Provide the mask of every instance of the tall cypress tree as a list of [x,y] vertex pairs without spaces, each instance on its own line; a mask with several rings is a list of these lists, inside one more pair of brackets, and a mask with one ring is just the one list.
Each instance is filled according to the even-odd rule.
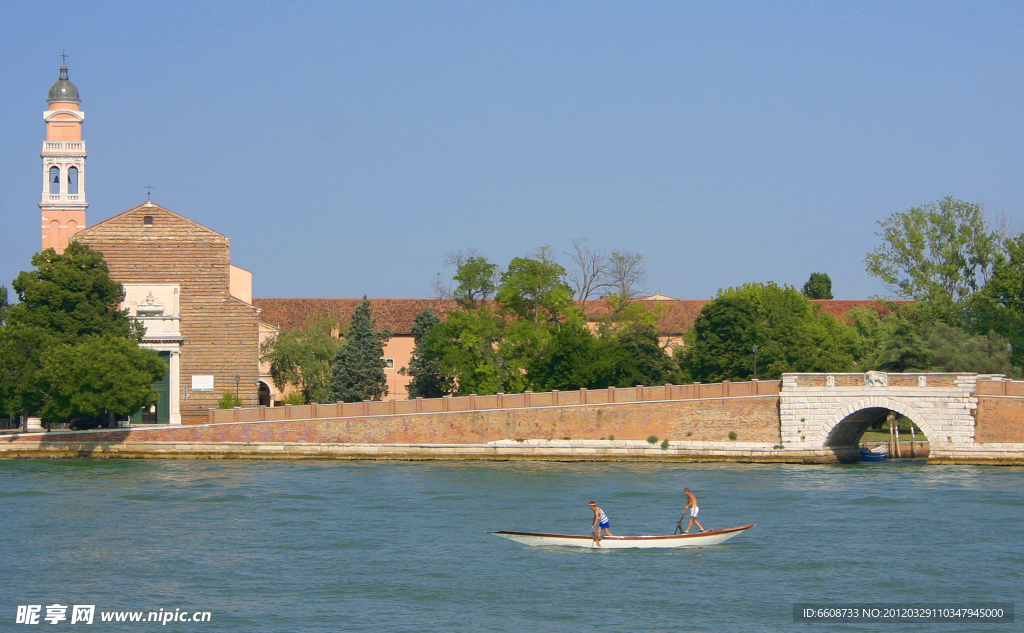
[[415,347],[408,367],[404,367],[398,372],[411,377],[408,387],[408,393],[410,400],[418,397],[429,398],[439,398],[450,392],[450,381],[443,373],[438,360],[429,356],[424,349],[426,338],[434,327],[441,323],[440,318],[428,307],[420,311],[415,317],[412,328],[412,332],[415,342]]
[[344,344],[340,347],[334,359],[330,386],[335,398],[340,401],[349,402],[357,402],[365,400],[378,400],[388,393],[383,354],[384,343],[390,339],[390,331],[375,332],[369,299],[364,296],[363,300],[353,313]]

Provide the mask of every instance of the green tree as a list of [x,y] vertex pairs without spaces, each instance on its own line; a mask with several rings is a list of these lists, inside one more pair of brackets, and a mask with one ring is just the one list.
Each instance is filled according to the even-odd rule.
[[758,308],[750,298],[736,293],[721,294],[718,298],[706,304],[685,337],[687,346],[679,349],[681,363],[686,369],[693,380],[700,382],[720,382],[724,380],[744,380],[753,376],[753,346],[759,339],[760,330]]
[[671,356],[661,347],[657,330],[652,325],[634,324],[626,329],[617,331],[614,335],[607,334],[603,337],[612,338],[606,344],[614,345],[616,363],[611,364],[611,378],[605,382],[619,387],[624,387],[640,385],[662,385],[677,380],[677,365]]
[[337,352],[333,362],[330,386],[335,398],[340,401],[349,402],[357,402],[367,400],[378,400],[387,394],[387,383],[383,355],[384,343],[390,339],[390,332],[376,332],[369,300],[364,296],[363,300],[354,312],[346,334],[346,339]]
[[485,304],[471,311],[455,310],[448,312],[446,321],[435,326],[426,334],[420,357],[437,361],[442,374],[448,377],[451,394],[456,395],[506,393],[522,391],[525,381],[522,375],[501,353],[499,345],[504,339],[506,321]]
[[610,376],[612,372],[607,362],[608,356],[600,341],[586,326],[581,318],[566,323],[552,335],[544,352],[532,358],[528,365],[528,377],[534,391],[571,390],[583,387],[596,388],[604,376]]
[[340,339],[331,334],[331,321],[323,320],[309,324],[304,328],[282,332],[264,342],[261,348],[262,360],[269,363],[271,377],[279,390],[284,391],[289,384],[302,393],[302,403],[327,402],[333,399],[330,383],[333,362],[342,343]]
[[1019,371],[1011,367],[1006,338],[994,332],[983,334],[972,334],[966,330],[938,322],[922,327],[922,337],[929,352],[931,363],[929,370],[943,372],[969,372],[987,374],[1003,374],[1018,377]]
[[408,398],[413,399],[418,397],[429,398],[440,398],[451,391],[451,381],[442,371],[439,361],[426,355],[426,340],[431,331],[441,323],[441,319],[428,307],[422,309],[415,317],[412,329],[415,346],[408,367],[400,368],[399,373],[411,377],[408,387]]
[[18,416],[38,415],[43,406],[45,394],[40,384],[39,374],[43,365],[43,353],[55,344],[56,337],[42,328],[18,324],[11,324],[0,329],[0,413]]
[[[128,318],[126,310],[118,309],[123,297],[122,286],[111,279],[101,254],[73,241],[61,255],[49,248],[31,258],[36,270],[21,273],[12,285],[21,301],[9,310],[6,326],[0,330],[0,405],[7,414],[57,416],[86,415],[95,409],[90,402],[103,401],[108,411],[131,413],[121,409],[124,403],[136,400],[132,379],[147,373],[147,367],[161,362],[156,352],[137,348],[143,330],[142,325]],[[76,358],[87,353],[99,353],[102,357],[83,365],[84,370],[98,373],[87,376],[79,371],[55,367],[53,358]],[[139,371],[131,376],[124,376],[118,369],[137,362]],[[150,382],[163,374],[159,372],[150,374]],[[81,345],[87,345],[83,350],[69,349]],[[124,345],[113,343],[114,339],[124,341]],[[82,387],[88,381],[93,387]]]
[[12,284],[21,302],[10,308],[9,322],[42,328],[52,333],[62,341],[72,343],[92,335],[110,335],[140,341],[144,330],[142,325],[128,318],[127,311],[119,308],[124,297],[123,286],[110,278],[108,267],[101,254],[78,242],[71,242],[62,254],[57,254],[54,249],[48,249],[33,256],[32,263],[36,270],[19,274]]
[[868,272],[884,281],[898,297],[919,301],[937,318],[955,324],[961,319],[962,309],[971,296],[985,285],[1000,257],[1002,245],[996,233],[986,227],[980,205],[961,201],[948,197],[936,202],[893,215],[880,224],[882,244],[866,257]]
[[549,247],[545,246],[537,250],[533,258],[514,258],[502,275],[496,298],[504,311],[535,322],[556,321],[572,304],[573,290],[565,280],[566,270],[551,258]]
[[151,384],[165,375],[167,367],[155,351],[139,348],[134,341],[111,335],[89,336],[77,344],[60,344],[47,349],[42,355],[42,367],[39,378],[46,396],[42,409],[42,417],[63,420],[107,414],[111,426],[116,415],[126,415],[155,402],[158,397]]
[[757,362],[758,378],[778,378],[785,372],[850,371],[853,366],[856,341],[854,334],[829,315],[811,304],[809,299],[791,287],[772,284],[749,284],[719,292],[719,296],[704,306],[690,331],[686,333],[687,346],[680,352],[682,368],[692,379],[703,382],[716,382],[724,380],[745,380],[753,377],[754,345],[758,345]]
[[872,319],[866,315],[855,321],[862,340],[859,346],[865,354],[860,363],[863,370],[879,370],[889,372],[928,371],[933,361],[932,352],[926,344],[916,323],[905,316],[904,311],[896,311],[881,319]]
[[825,300],[829,300],[833,299],[832,286],[832,281],[827,273],[814,272],[810,277],[803,287],[802,293],[810,299]]
[[991,278],[981,291],[972,298],[970,305],[970,329],[976,333],[994,332],[1005,337],[1012,346],[1013,363],[1018,366],[1024,365],[1024,233],[1005,241],[1005,256],[996,264]]

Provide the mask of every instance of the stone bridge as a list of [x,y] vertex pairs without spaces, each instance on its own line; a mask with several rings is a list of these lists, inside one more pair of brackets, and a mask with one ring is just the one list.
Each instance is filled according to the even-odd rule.
[[[955,461],[996,456],[1023,448],[1024,409],[1007,409],[1008,401],[979,409],[979,403],[988,404],[994,399],[1013,398],[1020,383],[1008,382],[1003,376],[960,373],[897,373],[870,372],[856,373],[784,374],[780,391],[779,418],[782,444],[788,450],[809,452],[824,456],[833,455],[840,461],[856,461],[858,440],[866,429],[885,418],[893,410],[914,422],[930,440],[930,461]],[[985,439],[1012,440],[1016,442],[989,441]],[[1006,384],[1012,386],[1008,397]]]

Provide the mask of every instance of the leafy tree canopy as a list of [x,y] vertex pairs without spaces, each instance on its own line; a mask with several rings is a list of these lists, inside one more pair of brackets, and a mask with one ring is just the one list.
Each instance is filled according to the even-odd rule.
[[859,365],[861,371],[876,370],[891,372],[926,371],[932,365],[932,354],[921,335],[920,329],[915,322],[920,316],[911,309],[895,310],[884,318],[880,318],[877,313],[869,310],[858,310],[853,316],[853,322],[859,337],[857,348],[862,354]]
[[995,332],[1007,338],[1007,342],[1012,345],[1012,353],[1015,365],[1019,366],[1024,364],[1024,233],[1005,241],[1005,257],[998,262],[988,283],[972,298],[969,311],[971,330],[977,333]]
[[572,305],[573,290],[565,280],[566,270],[551,258],[549,247],[545,246],[539,249],[533,258],[514,258],[501,276],[501,284],[498,289],[497,300],[504,310],[524,319],[538,322],[555,320]]
[[19,324],[13,324],[0,328],[0,413],[8,415],[21,415],[38,414],[43,406],[45,394],[40,385],[39,373],[43,366],[43,353],[57,342],[56,337],[48,331],[38,327]]
[[[128,318],[127,311],[118,309],[123,297],[122,286],[111,279],[101,254],[80,243],[72,242],[60,255],[50,248],[32,257],[35,270],[20,273],[12,285],[21,301],[10,309],[5,327],[0,330],[0,407],[5,413],[65,418],[97,414],[103,410],[117,414],[132,413],[126,407],[137,402],[136,408],[141,407],[152,392],[151,383],[162,375],[165,369],[157,353],[137,346],[144,330],[140,324]],[[75,366],[59,366],[64,362],[73,362]]]
[[999,373],[1014,376],[1019,375],[1019,370],[1011,367],[1006,338],[994,332],[974,335],[964,328],[928,320],[928,311],[918,307],[900,307],[882,319],[873,311],[861,309],[851,312],[850,316],[859,339],[860,369],[896,372],[956,372]]
[[828,300],[833,299],[832,286],[832,281],[827,273],[814,272],[810,277],[803,287],[802,293],[810,299],[821,300]]
[[118,309],[124,296],[122,285],[110,279],[108,267],[101,254],[78,242],[71,242],[62,254],[57,254],[53,248],[33,256],[32,263],[36,270],[19,274],[12,285],[21,302],[10,308],[9,322],[46,329],[64,342],[75,342],[90,335],[109,335],[141,341],[143,327],[127,317],[127,310]]
[[465,309],[474,309],[482,303],[494,296],[497,287],[495,281],[498,274],[497,266],[489,262],[484,258],[479,256],[470,256],[458,265],[457,272],[453,278],[457,285],[452,297]]
[[718,382],[724,380],[746,380],[752,377],[755,358],[754,345],[758,345],[757,362],[758,378],[778,378],[784,372],[852,371],[856,341],[852,333],[829,315],[812,306],[808,298],[791,287],[772,284],[748,284],[741,287],[720,291],[719,296],[705,305],[687,336],[687,347],[681,352],[683,369],[697,382]]
[[502,355],[499,345],[504,339],[505,329],[505,319],[496,314],[489,306],[482,306],[470,311],[452,311],[447,314],[447,321],[437,325],[428,332],[421,348],[422,356],[436,361],[442,374],[447,377],[443,388],[455,395],[506,393],[522,391],[521,385],[525,382],[520,371]]
[[157,396],[152,387],[153,382],[166,375],[167,367],[155,351],[140,348],[134,341],[108,334],[88,337],[76,344],[60,344],[47,349],[42,355],[42,367],[39,378],[46,395],[42,412],[42,417],[54,419],[70,419],[78,417],[95,417],[106,411],[111,416],[129,414],[156,401]]
[[974,293],[984,286],[1001,256],[1002,245],[997,235],[986,227],[980,205],[966,202],[947,197],[936,202],[895,214],[880,224],[882,244],[866,257],[868,272],[884,281],[897,296],[918,301],[939,319],[955,324],[959,321],[961,309]]
[[385,362],[383,358],[384,343],[390,339],[390,332],[376,332],[369,301],[366,296],[354,312],[347,332],[345,342],[339,347],[333,362],[330,386],[336,400],[347,402],[357,402],[367,400],[378,400],[387,394],[387,380],[384,370]]

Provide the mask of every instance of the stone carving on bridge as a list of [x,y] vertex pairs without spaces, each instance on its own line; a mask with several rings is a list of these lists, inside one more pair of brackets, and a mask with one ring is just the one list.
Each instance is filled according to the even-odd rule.
[[888,377],[886,372],[870,371],[865,374],[865,387],[888,387]]
[[835,377],[831,375],[830,375],[826,377],[826,387],[831,388],[835,387],[836,382],[835,381]]
[[918,376],[917,381],[918,387],[922,388],[927,386],[927,377],[925,376]]

